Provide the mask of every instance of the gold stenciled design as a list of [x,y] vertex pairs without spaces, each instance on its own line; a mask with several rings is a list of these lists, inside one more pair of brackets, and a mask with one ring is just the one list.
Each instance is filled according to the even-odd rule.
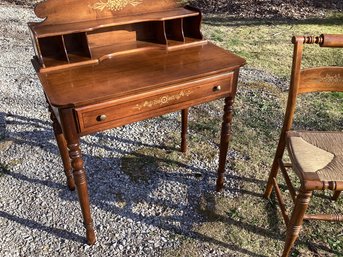
[[106,9],[108,9],[112,11],[118,11],[124,9],[126,6],[131,5],[135,7],[136,6],[140,4],[142,4],[143,0],[107,0],[107,2],[103,2],[103,0],[101,0],[90,7],[95,10],[103,11]]
[[183,90],[178,93],[179,94],[169,95],[163,96],[153,100],[147,101],[143,101],[145,102],[141,104],[137,104],[136,106],[133,107],[136,109],[141,110],[144,108],[148,108],[156,106],[161,106],[167,104],[172,101],[178,100],[184,97],[187,97],[193,93],[193,91],[188,89],[189,90]]
[[340,74],[336,74],[330,75],[331,74],[326,74],[326,76],[320,79],[320,82],[328,83],[332,84],[336,84],[341,83],[343,82],[343,78]]

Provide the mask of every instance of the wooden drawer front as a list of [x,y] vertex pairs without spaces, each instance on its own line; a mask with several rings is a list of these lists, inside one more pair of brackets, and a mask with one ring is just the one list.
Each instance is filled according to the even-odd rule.
[[[126,124],[136,121],[159,115],[165,113],[176,111],[181,108],[185,108],[185,104],[190,106],[216,99],[229,94],[232,89],[232,74],[228,74],[228,76],[219,80],[208,81],[204,82],[195,82],[177,90],[171,90],[165,93],[159,93],[137,100],[119,103],[111,103],[111,102],[75,109],[79,120],[80,133],[87,134],[83,132],[91,132],[109,128]],[[131,119],[134,115],[137,118]],[[162,109],[166,111],[158,112]]]

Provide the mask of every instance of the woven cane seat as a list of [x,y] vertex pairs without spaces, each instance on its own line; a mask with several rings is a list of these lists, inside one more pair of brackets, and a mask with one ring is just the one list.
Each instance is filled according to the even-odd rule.
[[336,181],[343,181],[343,132],[322,132],[300,131],[289,131],[287,134],[287,141],[288,151],[293,164],[293,166],[299,177],[304,180]]

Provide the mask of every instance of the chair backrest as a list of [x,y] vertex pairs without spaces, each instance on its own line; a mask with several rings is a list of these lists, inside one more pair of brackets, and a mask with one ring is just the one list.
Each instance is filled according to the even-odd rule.
[[287,105],[283,129],[283,134],[290,129],[292,125],[296,102],[296,98],[300,94],[312,92],[333,91],[343,92],[343,66],[326,66],[301,69],[301,65],[302,61],[304,44],[317,44],[321,47],[326,47],[343,48],[343,34],[330,35],[326,34],[327,35],[313,36],[301,36],[293,37],[292,41],[294,45],[292,72]]

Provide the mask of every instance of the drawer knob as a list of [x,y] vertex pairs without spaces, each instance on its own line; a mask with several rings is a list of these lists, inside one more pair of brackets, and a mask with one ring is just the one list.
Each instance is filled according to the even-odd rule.
[[213,86],[213,91],[216,92],[217,92],[221,91],[221,87],[222,86],[218,85],[214,87]]
[[101,115],[97,117],[97,120],[100,121],[104,121],[108,118],[107,117],[106,115]]

